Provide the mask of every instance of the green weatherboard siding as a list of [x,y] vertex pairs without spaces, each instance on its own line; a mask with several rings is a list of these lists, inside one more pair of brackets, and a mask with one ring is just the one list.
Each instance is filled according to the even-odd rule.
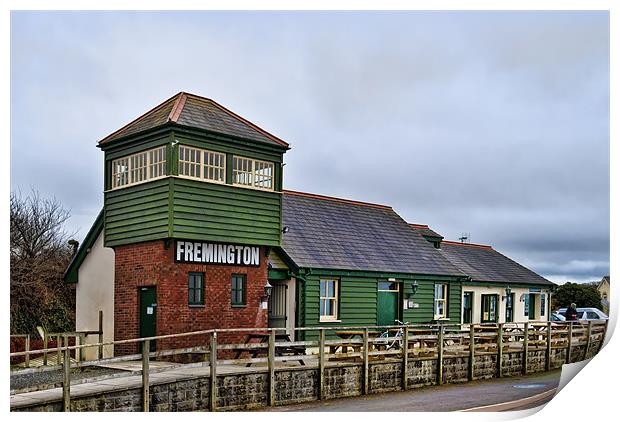
[[278,246],[280,241],[280,226],[281,194],[274,192],[268,192],[251,189],[247,189],[220,184],[214,184],[178,178],[173,178],[172,201],[173,216],[172,227],[172,237],[179,238],[200,240],[205,239],[246,244]]
[[[284,149],[280,147],[269,147],[213,135],[199,135],[176,127],[175,130],[157,131],[151,135],[135,137],[104,148],[106,155],[105,187],[110,188],[111,160],[162,145],[167,145],[167,161],[166,170],[168,177],[128,187],[106,191],[104,204],[105,216],[105,246],[115,246],[158,239],[175,238],[271,246],[279,246],[281,238],[281,194],[277,192],[263,191],[232,186],[232,156],[237,155],[271,161],[274,165],[274,186],[279,190],[282,178],[281,162]],[[178,149],[180,144],[227,153],[227,184],[218,184],[178,177]]]
[[157,239],[170,238],[181,238],[191,240],[207,240],[245,244],[279,246],[280,242],[280,226],[281,194],[185,179],[178,177],[169,177],[138,185],[107,192],[105,196],[105,234],[106,246],[113,246]]
[[[300,282],[297,287],[303,291],[299,299],[303,301],[299,309],[298,323],[302,326],[308,327],[329,326],[374,326],[379,324],[378,318],[381,312],[378,308],[382,303],[378,295],[378,281],[387,279],[382,274],[373,275],[367,272],[358,272],[359,276],[353,271],[327,271],[323,272],[313,271],[311,275],[304,277],[306,281]],[[449,284],[448,305],[449,323],[460,323],[461,293],[461,284],[455,277],[427,276],[408,275],[389,275],[404,283],[400,286],[404,289],[396,304],[398,318],[410,323],[433,323],[433,304],[434,284],[439,282]],[[319,284],[320,278],[336,277],[340,279],[339,304],[339,322],[319,322]],[[411,282],[415,279],[418,283],[419,287],[413,299],[415,303],[419,304],[419,308],[415,309],[402,310],[402,299],[407,297],[410,292]],[[309,332],[305,338],[311,339],[316,337],[316,332]]]

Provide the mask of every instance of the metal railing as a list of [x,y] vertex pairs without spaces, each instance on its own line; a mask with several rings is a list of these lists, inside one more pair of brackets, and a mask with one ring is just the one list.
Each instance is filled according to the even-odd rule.
[[[528,374],[528,352],[545,351],[545,370],[551,369],[551,353],[553,349],[566,349],[566,363],[571,362],[573,348],[585,346],[584,359],[593,343],[598,342],[597,354],[602,347],[607,329],[607,321],[597,322],[542,322],[494,324],[413,324],[402,326],[305,327],[292,329],[300,340],[280,340],[283,328],[252,328],[218,329],[70,346],[67,335],[63,336],[64,344],[56,350],[62,351],[62,363],[52,366],[12,370],[10,375],[62,369],[63,379],[62,383],[44,385],[29,389],[13,390],[10,394],[63,386],[63,411],[70,411],[70,386],[106,379],[142,375],[142,410],[149,411],[149,375],[171,369],[150,367],[150,360],[186,354],[202,354],[202,361],[184,365],[186,367],[209,367],[210,387],[209,411],[217,410],[217,384],[218,368],[230,365],[266,364],[266,368],[254,369],[268,373],[268,405],[275,405],[275,371],[318,367],[318,399],[325,398],[324,376],[326,367],[363,365],[363,394],[369,392],[369,363],[402,362],[402,389],[408,389],[408,363],[417,360],[437,360],[436,384],[443,384],[443,365],[445,359],[468,357],[468,380],[474,380],[474,358],[478,356],[497,355],[497,376],[502,377],[503,354],[522,352],[522,372]],[[141,360],[141,370],[127,373],[106,375],[85,380],[71,380],[71,369]],[[89,347],[111,346],[132,345],[137,349],[141,346],[141,352],[90,361],[78,360],[72,364],[69,353]],[[150,351],[151,341],[163,342],[167,340],[192,339],[203,338],[197,346]],[[226,337],[238,338],[251,333],[264,333],[263,341],[257,343],[228,341]],[[303,367],[277,367],[278,362],[299,360]],[[11,353],[11,357],[45,352],[45,349]],[[306,366],[304,361],[317,360],[312,366]],[[379,333],[388,333],[384,338]],[[242,358],[243,353],[251,356]]]

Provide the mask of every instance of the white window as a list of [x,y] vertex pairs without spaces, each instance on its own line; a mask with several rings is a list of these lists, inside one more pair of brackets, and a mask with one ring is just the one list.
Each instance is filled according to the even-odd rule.
[[201,157],[202,155],[200,150],[183,146],[179,146],[179,170],[178,172],[180,176],[184,176],[192,178],[201,178]]
[[185,177],[206,180],[218,183],[225,183],[226,158],[224,153],[220,153],[211,151],[183,146],[179,146],[179,175]]
[[233,185],[242,186],[254,188],[262,190],[274,190],[274,163],[242,157],[234,156],[233,159]]
[[149,178],[153,179],[154,178],[165,176],[166,172],[166,146],[149,151]]
[[112,189],[113,189],[125,186],[129,184],[129,159],[127,157],[119,159],[112,161]]
[[253,172],[252,167],[253,161],[250,159],[234,156],[233,159],[233,184],[236,185],[248,186],[252,186],[253,183],[252,178]]
[[117,159],[112,161],[111,172],[111,189],[115,189],[140,183],[166,176],[166,156],[165,158],[166,146],[141,152]]
[[436,319],[447,318],[447,284],[435,284],[434,301],[434,318]]
[[332,279],[320,279],[320,321],[333,321],[338,319],[338,280]]

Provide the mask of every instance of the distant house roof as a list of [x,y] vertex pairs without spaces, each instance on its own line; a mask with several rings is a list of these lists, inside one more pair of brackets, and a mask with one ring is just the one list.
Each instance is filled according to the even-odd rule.
[[602,277],[601,281],[596,283],[596,287],[599,288],[605,283],[610,284],[610,277],[609,275]]
[[461,276],[465,275],[445,258],[428,242],[422,237],[416,235],[405,221],[388,206],[290,191],[283,191],[283,225],[290,229],[283,235],[282,248],[298,267],[330,269]]
[[211,132],[240,138],[261,143],[288,148],[288,143],[271,134],[212,100],[192,94],[180,92],[116,131],[102,139],[98,144],[101,146],[107,145],[114,141],[152,129],[168,125],[176,125],[205,130]]
[[471,277],[473,281],[529,284],[544,285],[553,285],[553,283],[495,250],[491,246],[447,241],[442,241],[440,252],[451,262],[462,271]]
[[418,231],[421,235],[429,237],[434,237],[443,239],[443,236],[434,231],[435,230],[430,229],[428,225],[409,223],[409,226],[416,231]]

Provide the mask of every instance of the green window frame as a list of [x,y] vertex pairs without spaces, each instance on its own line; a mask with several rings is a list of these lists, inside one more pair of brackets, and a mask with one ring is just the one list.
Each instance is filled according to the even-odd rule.
[[529,303],[530,297],[529,293],[526,293],[524,296],[524,316],[529,316]]
[[231,305],[236,306],[246,306],[246,290],[247,278],[245,274],[233,274],[231,278]]
[[516,294],[512,293],[510,295],[506,296],[506,309],[505,322],[510,323],[508,322],[513,322],[514,318],[514,305],[515,295]]
[[466,324],[472,323],[473,319],[473,309],[474,291],[465,291],[463,297],[463,323]]
[[188,272],[188,306],[204,306],[205,302],[204,295],[204,273],[192,272]]
[[497,322],[498,317],[499,303],[499,295],[495,294],[482,294],[481,297],[481,323],[493,323]]

